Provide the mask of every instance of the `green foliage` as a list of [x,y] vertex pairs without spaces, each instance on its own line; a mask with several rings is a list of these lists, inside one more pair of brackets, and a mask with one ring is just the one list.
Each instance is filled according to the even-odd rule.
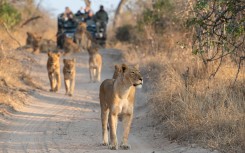
[[0,4],[0,23],[6,23],[8,27],[12,27],[18,24],[21,20],[21,14],[10,4],[6,2],[4,2]]
[[173,13],[173,9],[174,9],[173,5],[170,1],[172,0],[156,0],[154,4],[152,5],[152,9],[145,9],[142,14],[142,16],[139,21],[138,19],[138,24],[139,28],[142,28],[142,26],[147,25],[151,25],[155,27],[155,29],[164,29],[165,23],[165,18]]
[[196,0],[194,7],[194,12],[192,17],[187,20],[186,25],[195,29],[194,37],[193,52],[195,54],[202,54],[203,61],[210,61],[218,59],[222,60],[223,56],[231,55],[232,59],[241,60],[245,59],[244,56],[244,42],[245,30],[244,26],[245,22],[244,14],[245,6],[245,2],[241,0],[216,0],[212,1],[206,0]]
[[208,0],[198,0],[195,7],[196,10],[202,10],[208,7]]

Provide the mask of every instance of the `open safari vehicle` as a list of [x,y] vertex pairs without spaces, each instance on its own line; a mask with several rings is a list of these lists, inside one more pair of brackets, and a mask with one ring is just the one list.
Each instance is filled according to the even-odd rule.
[[57,47],[61,49],[63,49],[63,46],[65,37],[68,37],[73,39],[75,43],[75,33],[78,26],[80,22],[86,22],[87,26],[87,30],[91,35],[98,43],[100,45],[103,47],[105,46],[106,40],[106,33],[103,28],[100,28],[100,30],[98,34],[96,31],[96,23],[92,20],[94,19],[86,20],[85,21],[86,16],[81,16],[75,15],[73,19],[64,20],[63,17],[63,13],[58,15],[57,24],[58,28],[57,37]]
[[63,49],[64,39],[66,37],[72,38],[73,40],[75,39],[74,35],[76,31],[77,25],[78,27],[78,22],[73,19],[64,20],[63,18],[63,14],[64,13],[60,14],[59,13],[57,23],[58,27],[57,38],[57,47]]

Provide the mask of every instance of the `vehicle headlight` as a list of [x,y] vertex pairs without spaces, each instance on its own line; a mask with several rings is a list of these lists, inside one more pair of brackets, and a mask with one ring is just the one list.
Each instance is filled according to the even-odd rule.
[[67,37],[72,38],[74,34],[70,33],[66,33],[66,35]]

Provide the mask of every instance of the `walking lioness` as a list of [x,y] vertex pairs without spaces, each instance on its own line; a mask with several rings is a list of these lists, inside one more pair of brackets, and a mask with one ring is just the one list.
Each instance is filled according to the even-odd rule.
[[64,79],[65,86],[66,92],[67,95],[72,96],[74,91],[75,83],[75,77],[76,73],[75,66],[75,61],[76,63],[75,59],[63,59],[64,65],[63,69]]
[[77,28],[75,34],[75,36],[76,44],[78,44],[82,49],[87,50],[90,46],[91,48],[91,44],[93,40],[93,39],[91,35],[87,30],[87,24],[83,22],[81,22]]
[[61,85],[60,72],[60,63],[59,61],[60,57],[60,53],[52,53],[50,50],[48,53],[48,58],[47,65],[48,75],[50,82],[51,89],[49,90],[52,92],[56,92],[60,89]]
[[100,94],[99,92],[101,111],[102,130],[103,140],[103,145],[108,145],[108,136],[107,125],[109,120],[110,138],[110,144],[109,148],[113,150],[118,149],[118,145],[116,133],[117,131],[117,127],[118,115],[122,115],[124,131],[121,145],[122,149],[130,149],[130,145],[128,143],[128,136],[133,116],[134,100],[132,101],[127,98],[130,96],[130,91],[132,87],[141,87],[143,83],[143,79],[138,69],[134,66],[128,66],[122,63],[121,67],[121,71],[116,79],[107,79],[103,81],[100,87]]
[[102,60],[102,56],[98,53],[98,49],[97,45],[93,43],[93,44],[89,49],[88,47],[89,57],[89,65],[90,77],[90,81],[93,82],[100,81],[101,77]]
[[[135,96],[136,88],[134,86],[130,87],[130,89],[129,94],[127,100],[128,98],[129,103],[134,103],[135,99]],[[122,71],[121,68],[123,66],[116,64],[115,66],[115,70],[113,75],[113,79],[115,79],[119,76]],[[118,116],[119,121],[122,121],[123,117],[122,114]],[[138,68],[139,65],[135,66]]]

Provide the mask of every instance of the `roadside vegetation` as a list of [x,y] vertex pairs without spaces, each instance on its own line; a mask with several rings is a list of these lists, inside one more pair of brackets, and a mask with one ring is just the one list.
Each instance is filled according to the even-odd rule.
[[33,1],[26,0],[20,1],[14,1],[0,0],[0,31],[1,35],[0,40],[0,114],[5,116],[7,112],[20,109],[26,102],[26,99],[32,90],[36,88],[40,88],[37,82],[36,82],[30,77],[31,69],[31,65],[37,64],[33,57],[29,55],[27,50],[20,49],[20,50],[15,49],[25,44],[26,32],[28,31],[38,33],[42,33],[44,37],[55,38],[55,33],[54,29],[55,25],[50,19],[48,15],[44,13],[38,8],[36,6]]
[[[144,0],[128,1],[124,0],[120,9],[113,31],[114,35],[109,41],[109,45],[124,50],[124,58],[133,63],[140,63],[145,82],[144,89],[147,94],[154,125],[163,131],[162,135],[174,141],[193,143],[206,148],[216,149],[222,152],[233,152],[242,153],[245,149],[245,68],[244,64],[245,58],[245,44],[244,15],[245,5],[243,0],[156,0],[152,1]],[[29,75],[31,67],[27,67],[36,62],[23,50],[14,50],[18,47],[25,44],[26,32],[42,33],[43,37],[50,39],[55,39],[56,29],[55,23],[31,0],[14,1],[0,0],[0,113],[4,114],[10,109],[18,109],[25,103],[25,99],[34,87],[38,88],[37,83],[32,80]]]
[[[233,152],[242,153],[245,149],[245,83],[245,69],[244,65],[245,57],[245,45],[244,18],[245,2],[238,0],[217,0],[213,1],[201,0],[156,0],[152,2],[146,1],[136,1],[136,3],[129,3],[121,17],[125,19],[115,32],[114,46],[120,48],[124,47],[124,55],[125,59],[134,63],[140,62],[142,66],[145,83],[144,89],[148,94],[148,99],[151,110],[151,114],[154,119],[154,124],[163,131],[163,135],[173,141],[193,143],[203,147],[217,150],[228,153]],[[126,21],[132,18],[136,20]]]

